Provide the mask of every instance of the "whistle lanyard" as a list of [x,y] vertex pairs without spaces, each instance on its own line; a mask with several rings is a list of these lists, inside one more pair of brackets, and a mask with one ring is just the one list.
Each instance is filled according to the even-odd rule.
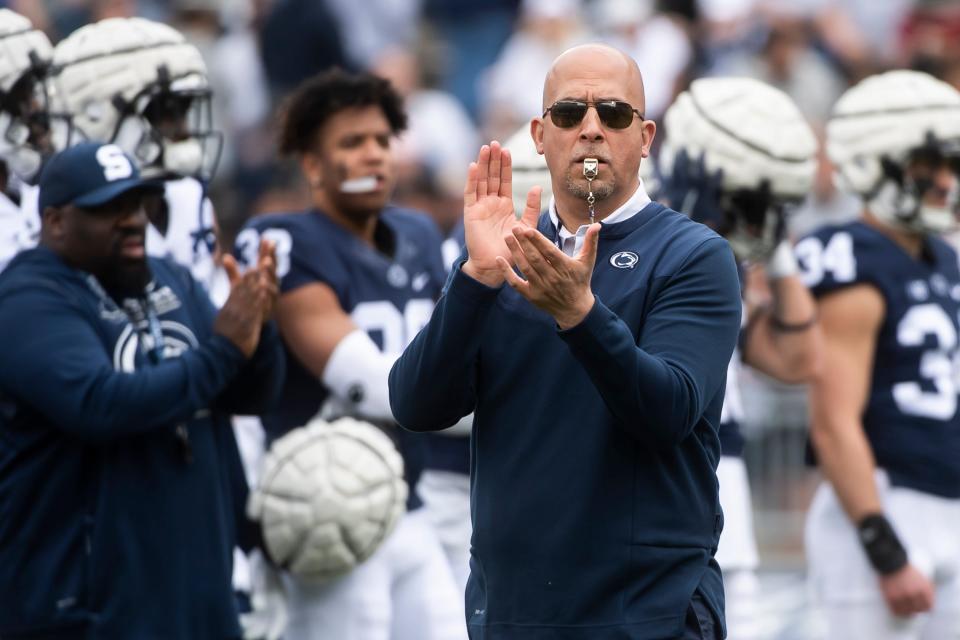
[[[138,348],[153,365],[159,364],[164,358],[164,348],[165,344],[159,315],[151,300],[149,289],[145,290],[142,298],[138,298],[137,302],[146,325],[146,332],[142,327],[143,321],[129,312],[126,306],[121,307],[109,295],[93,275],[88,275],[86,281],[89,287],[98,297],[101,304],[107,311],[121,313],[125,316],[132,329],[138,335]],[[188,464],[192,461],[193,457],[188,428],[185,423],[178,423],[174,429],[174,433],[181,458]]]

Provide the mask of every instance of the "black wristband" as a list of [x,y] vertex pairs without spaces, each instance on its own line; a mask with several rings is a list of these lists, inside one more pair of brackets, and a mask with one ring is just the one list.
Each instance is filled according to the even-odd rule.
[[907,564],[908,560],[906,551],[889,521],[881,513],[867,515],[857,525],[859,539],[873,568],[882,575],[886,575],[896,572]]
[[769,322],[772,329],[779,332],[800,332],[809,329],[815,325],[818,319],[815,311],[808,320],[798,323],[789,323],[777,318],[772,312],[769,316]]

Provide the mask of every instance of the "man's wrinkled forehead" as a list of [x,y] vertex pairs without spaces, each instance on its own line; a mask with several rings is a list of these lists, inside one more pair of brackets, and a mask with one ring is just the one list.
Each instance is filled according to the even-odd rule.
[[644,102],[642,78],[636,64],[630,57],[615,49],[600,45],[586,45],[566,51],[556,59],[545,79],[543,93],[543,107],[547,108],[557,100],[567,98],[618,99],[630,102],[642,110]]

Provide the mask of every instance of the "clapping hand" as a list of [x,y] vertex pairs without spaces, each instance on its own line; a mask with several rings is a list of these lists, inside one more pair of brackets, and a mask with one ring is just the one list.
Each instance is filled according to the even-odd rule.
[[519,220],[515,216],[512,193],[512,167],[510,153],[495,141],[480,148],[477,161],[470,164],[464,194],[464,218],[465,236],[468,258],[462,269],[465,274],[493,288],[504,283],[504,275],[497,262],[498,258],[510,259],[511,255],[506,239],[511,237],[514,228],[529,228],[535,230],[540,211],[541,187],[533,187],[528,194],[525,207]]
[[231,284],[231,293],[216,318],[214,324],[214,332],[225,336],[232,342],[248,357],[253,354],[259,341],[261,327],[272,315],[279,292],[274,244],[268,240],[261,240],[257,265],[241,275],[235,259],[229,255],[224,257],[223,264]]
[[524,277],[517,276],[506,258],[498,257],[497,262],[503,277],[516,291],[534,305],[552,316],[561,329],[568,329],[580,323],[592,309],[595,300],[590,283],[595,262],[601,225],[595,222],[587,230],[582,247],[577,256],[569,257],[537,230],[516,226],[506,240],[513,262]]

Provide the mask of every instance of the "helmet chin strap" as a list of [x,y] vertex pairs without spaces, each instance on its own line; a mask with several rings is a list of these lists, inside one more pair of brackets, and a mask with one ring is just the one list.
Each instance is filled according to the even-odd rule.
[[588,183],[588,193],[587,200],[589,211],[590,222],[592,225],[595,221],[595,212],[594,208],[595,202],[595,197],[592,191],[592,181],[598,176],[598,160],[594,158],[585,158],[583,162],[583,174]]

